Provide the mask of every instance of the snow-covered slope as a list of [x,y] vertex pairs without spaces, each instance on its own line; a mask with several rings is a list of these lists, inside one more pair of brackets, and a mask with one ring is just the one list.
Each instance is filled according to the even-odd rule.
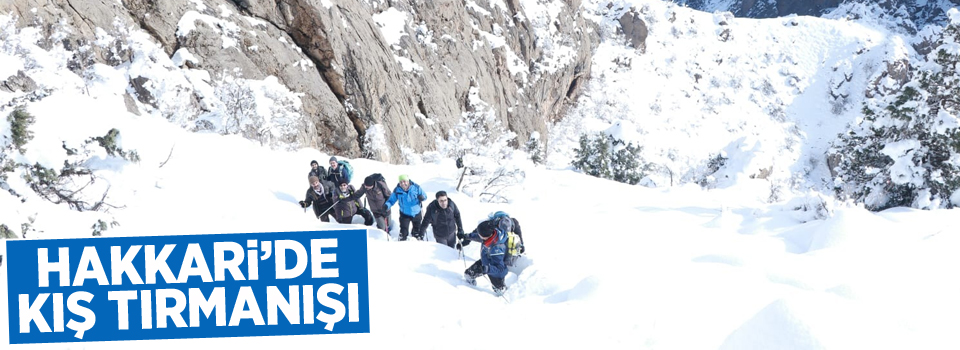
[[[466,247],[466,260],[459,259],[455,250],[429,242],[389,242],[381,231],[369,230],[371,334],[162,341],[116,342],[88,345],[100,348],[226,348],[303,347],[320,342],[331,347],[457,348],[486,349],[494,342],[518,348],[566,348],[577,346],[622,349],[749,349],[952,348],[958,346],[955,334],[960,282],[951,269],[959,264],[960,232],[953,224],[957,210],[927,211],[902,210],[877,214],[824,201],[833,216],[815,221],[812,211],[794,210],[803,204],[770,205],[739,189],[703,190],[695,186],[653,189],[610,182],[570,172],[529,168],[525,182],[510,192],[514,203],[501,205],[478,202],[455,191],[456,169],[450,161],[412,166],[353,160],[358,175],[382,171],[391,181],[404,172],[430,192],[446,189],[462,211],[469,230],[490,211],[505,210],[522,221],[529,251],[521,268],[507,276],[509,303],[463,284],[461,270],[479,256],[477,244]],[[192,134],[164,124],[116,112],[117,123],[127,131],[124,146],[140,151],[141,163],[112,168],[113,202],[126,207],[108,214],[121,225],[103,232],[105,236],[221,233],[323,229],[340,226],[321,223],[296,205],[306,187],[302,177],[310,160],[329,157],[312,149],[289,153],[269,150],[236,136]],[[35,215],[32,238],[89,236],[86,226],[104,213],[74,211],[30,198],[31,206],[11,206],[10,196],[3,195],[3,214]],[[90,122],[101,117],[79,112],[67,125]],[[66,349],[76,344],[54,344],[29,348]],[[6,320],[0,322],[0,342],[5,342]],[[481,335],[498,330],[495,340]],[[175,143],[174,154],[159,168]],[[6,260],[3,271],[17,267]],[[6,300],[5,289],[0,285],[0,299]],[[37,134],[55,132],[37,127]],[[483,279],[479,288],[490,288]]]
[[[826,165],[827,145],[859,115],[864,94],[883,76],[889,64],[916,56],[907,39],[878,24],[804,17],[791,17],[759,20],[734,18],[728,13],[708,14],[661,1],[617,1],[611,8],[606,2],[584,2],[585,11],[601,24],[604,40],[595,55],[593,73],[586,95],[578,101],[578,107],[554,129],[550,163],[557,167],[568,164],[577,135],[604,130],[644,146],[644,160],[658,166],[651,176],[657,186],[702,180],[707,174],[703,168],[709,159],[719,155],[732,159],[711,181],[713,186],[728,186],[750,177],[768,177],[771,187],[802,189],[821,185],[830,178]],[[632,8],[638,11],[650,30],[643,50],[625,45],[616,20]]]
[[673,2],[705,12],[731,12],[739,17],[762,18],[769,18],[785,16],[792,14],[814,16],[828,16],[840,12],[844,12],[853,7],[864,6],[876,7],[880,12],[899,17],[903,28],[921,28],[928,24],[943,24],[946,11],[951,8],[960,5],[956,0],[899,0],[870,2],[855,0],[821,0],[817,1],[801,0],[770,0],[754,1],[732,0],[674,0]]

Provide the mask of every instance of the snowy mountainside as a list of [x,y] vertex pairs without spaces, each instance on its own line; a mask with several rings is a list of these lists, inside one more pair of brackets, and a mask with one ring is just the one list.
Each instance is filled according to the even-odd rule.
[[768,0],[754,1],[732,0],[674,0],[673,2],[705,12],[730,12],[739,17],[760,18],[771,18],[792,15],[821,16],[828,17],[847,12],[850,8],[864,6],[874,7],[886,15],[899,17],[901,28],[915,30],[929,24],[944,24],[945,20],[944,15],[948,9],[960,5],[956,0],[899,0],[877,1],[847,0]]
[[[960,263],[960,231],[955,223],[957,209],[925,211],[902,208],[874,213],[811,192],[786,203],[768,203],[770,188],[765,181],[749,181],[755,169],[775,165],[773,179],[786,178],[805,158],[815,156],[835,131],[851,118],[859,106],[827,103],[831,87],[865,90],[885,61],[911,55],[910,47],[856,24],[805,18],[751,21],[680,10],[670,23],[672,7],[648,1],[651,35],[643,56],[614,41],[601,46],[591,96],[562,127],[612,131],[645,143],[645,156],[680,174],[695,174],[702,160],[721,150],[731,159],[709,191],[691,184],[645,188],[590,177],[568,170],[526,165],[524,181],[509,189],[511,203],[486,203],[456,190],[459,171],[450,158],[399,165],[350,158],[358,176],[380,171],[392,186],[400,174],[407,174],[431,196],[444,189],[460,208],[467,231],[494,210],[505,210],[522,221],[528,252],[523,265],[507,276],[509,303],[492,296],[484,279],[476,289],[463,283],[465,265],[479,258],[479,244],[468,245],[465,255],[431,241],[391,242],[381,230],[367,229],[370,276],[371,334],[231,338],[8,346],[13,349],[100,349],[309,348],[322,344],[329,348],[487,349],[491,347],[563,349],[574,347],[613,349],[957,349],[960,280],[954,270]],[[8,34],[0,48],[0,67],[28,67],[41,95],[0,92],[0,116],[8,117],[20,101],[36,120],[28,126],[33,136],[17,151],[15,123],[0,122],[4,158],[25,165],[7,173],[0,197],[0,223],[24,238],[91,237],[100,222],[108,223],[101,236],[266,232],[363,227],[323,223],[296,203],[304,196],[309,160],[328,160],[331,154],[314,149],[276,150],[237,135],[189,132],[157,115],[133,115],[124,107],[123,71],[106,70],[86,81],[69,70],[62,51],[34,45],[29,31]],[[115,207],[105,211],[79,211],[41,199],[24,178],[35,165],[61,170],[65,161],[92,171],[97,180],[78,193],[83,201],[104,200]],[[112,127],[120,131],[115,145],[138,153],[137,161],[117,156],[89,139],[106,135]],[[757,53],[726,47],[717,38],[726,26],[733,27],[728,43],[744,36],[758,38]],[[12,263],[7,260],[0,269],[0,299],[7,300],[5,276]],[[0,321],[0,343],[5,344],[11,326]],[[491,329],[505,329],[496,340],[477,334]],[[560,168],[568,167],[558,150],[551,160]],[[779,120],[763,108],[782,107]],[[613,39],[614,27],[607,21],[604,34]],[[660,173],[652,178],[666,184],[669,175]],[[6,315],[7,302],[0,302],[0,315]],[[85,183],[67,183],[73,191]],[[660,112],[649,109],[659,100]]]
[[[658,187],[687,182],[702,182],[725,187],[747,178],[768,178],[772,187],[801,188],[822,186],[830,177],[825,160],[830,141],[858,116],[865,92],[886,81],[888,66],[915,56],[908,38],[888,32],[885,28],[863,25],[858,22],[807,17],[791,17],[759,20],[735,18],[729,13],[707,14],[663,1],[619,1],[610,8],[606,2],[584,2],[585,11],[601,24],[603,40],[594,57],[594,79],[568,119],[555,126],[550,161],[556,167],[569,162],[578,132],[597,132],[603,130],[643,146],[643,160],[656,165],[648,174]],[[637,50],[623,43],[616,20],[631,8],[636,8],[650,29],[645,48]],[[718,155],[732,160],[711,177],[704,164]]]

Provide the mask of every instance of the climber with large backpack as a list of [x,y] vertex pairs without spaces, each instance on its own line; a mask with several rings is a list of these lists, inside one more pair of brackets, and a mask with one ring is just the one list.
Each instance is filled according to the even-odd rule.
[[479,224],[476,229],[467,234],[458,233],[457,238],[461,240],[460,247],[468,245],[472,241],[482,242],[481,253],[481,258],[464,271],[464,276],[468,283],[476,286],[476,279],[484,274],[488,276],[496,294],[501,295],[508,289],[503,281],[507,274],[508,261],[511,265],[515,258],[524,252],[522,239],[517,233],[519,226],[517,221],[503,212],[498,211]]
[[510,217],[505,213],[501,212],[494,213],[494,215],[502,214],[502,217],[509,218],[512,223],[512,231],[508,231],[507,252],[505,258],[505,262],[506,266],[510,267],[514,266],[517,260],[525,251],[525,247],[523,240],[521,228],[519,222],[516,218]]
[[364,180],[363,186],[355,192],[354,196],[358,198],[365,195],[366,202],[369,202],[369,207],[374,217],[377,227],[382,230],[388,232],[390,219],[390,211],[385,209],[384,205],[386,201],[390,196],[392,192],[389,188],[384,177],[379,173],[368,175]]
[[349,184],[352,178],[353,170],[352,165],[346,160],[339,160],[333,155],[329,160],[330,166],[328,172],[327,179],[334,184],[340,184],[342,180],[346,180]]

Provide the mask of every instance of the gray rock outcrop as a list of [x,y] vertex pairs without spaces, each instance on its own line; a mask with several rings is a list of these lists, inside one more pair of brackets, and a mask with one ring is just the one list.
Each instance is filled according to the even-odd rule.
[[629,41],[631,46],[637,49],[643,50],[645,47],[645,43],[648,33],[648,29],[645,22],[641,18],[640,14],[633,9],[631,9],[622,15],[619,21],[625,36]]
[[[561,117],[590,75],[592,52],[599,40],[598,30],[580,15],[578,0],[552,1],[552,8],[561,10],[555,15],[539,8],[524,8],[518,0],[465,2],[435,1],[230,0],[161,1],[146,0],[65,0],[54,2],[42,0],[8,0],[0,4],[0,13],[17,15],[18,26],[39,25],[49,38],[60,24],[71,28],[62,40],[65,49],[78,48],[97,39],[98,30],[109,32],[117,27],[146,31],[171,59],[184,49],[195,59],[177,61],[185,68],[206,70],[213,76],[236,72],[249,80],[274,76],[291,91],[301,94],[301,112],[307,121],[297,138],[301,144],[334,154],[399,162],[403,159],[401,148],[423,151],[434,149],[436,135],[445,135],[471,107],[467,97],[472,86],[505,126],[517,133],[521,145],[534,130],[545,134],[547,123]],[[116,65],[129,57],[97,48],[86,52],[75,51],[77,66],[101,63]],[[157,96],[148,96],[149,80],[132,77],[126,105],[155,103]],[[384,126],[389,149],[386,153],[364,148],[364,135],[374,123]],[[391,23],[401,23],[397,18],[403,19],[400,29],[381,28]],[[199,107],[202,95],[192,99]]]

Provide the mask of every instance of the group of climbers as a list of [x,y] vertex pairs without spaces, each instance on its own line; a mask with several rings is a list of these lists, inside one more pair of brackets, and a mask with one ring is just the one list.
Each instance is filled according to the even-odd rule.
[[[459,208],[444,190],[436,192],[435,199],[424,208],[422,204],[427,198],[423,189],[406,175],[400,175],[398,184],[390,191],[384,177],[380,173],[371,174],[364,179],[362,187],[357,191],[350,183],[353,168],[347,162],[331,156],[329,169],[323,169],[316,160],[312,161],[308,177],[310,185],[303,200],[298,203],[304,208],[312,206],[315,214],[321,221],[328,222],[331,215],[337,223],[350,224],[355,215],[360,215],[367,226],[375,225],[379,229],[389,232],[390,208],[396,203],[399,208],[399,241],[405,241],[410,236],[423,241],[427,227],[433,227],[433,235],[436,242],[458,250],[474,241],[482,243],[480,259],[467,268],[464,275],[468,283],[475,285],[477,277],[488,275],[496,293],[501,294],[507,289],[504,280],[508,269],[525,250],[519,222],[505,213],[498,211],[483,221],[471,232],[465,233]],[[363,205],[359,199],[364,198]]]

